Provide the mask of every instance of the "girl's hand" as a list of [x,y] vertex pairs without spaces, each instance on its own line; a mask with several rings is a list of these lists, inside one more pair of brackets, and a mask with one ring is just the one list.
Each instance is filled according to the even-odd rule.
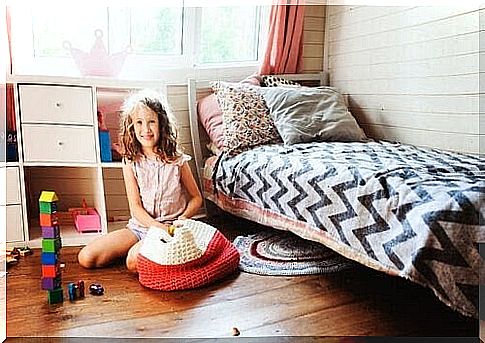
[[[153,234],[155,238],[160,240],[165,243],[170,242],[172,239],[173,234],[170,234],[168,227],[167,228],[163,228],[159,226],[161,225],[154,225],[149,228],[157,229]],[[166,225],[162,225],[166,227]],[[151,230],[150,233],[148,234],[151,234]]]
[[175,228],[182,227],[184,226],[184,222],[186,218],[183,218],[183,219],[179,217],[179,219],[178,219],[173,222],[173,226],[177,227]]

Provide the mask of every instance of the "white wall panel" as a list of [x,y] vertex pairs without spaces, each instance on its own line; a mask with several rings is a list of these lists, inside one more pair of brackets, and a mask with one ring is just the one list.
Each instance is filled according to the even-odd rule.
[[466,3],[464,6],[416,6],[412,7],[380,6],[331,6],[327,7],[325,53],[326,59],[324,65],[330,72],[330,83],[344,94],[348,94],[350,110],[370,137],[464,152],[478,153],[480,134],[484,124],[479,121],[479,79],[484,76],[479,73],[479,59],[485,57],[479,47],[480,25],[483,25],[483,11]]

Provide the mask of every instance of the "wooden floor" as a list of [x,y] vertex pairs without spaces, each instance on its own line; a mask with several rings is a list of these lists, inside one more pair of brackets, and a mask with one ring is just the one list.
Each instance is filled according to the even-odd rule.
[[[7,337],[49,336],[60,337],[209,337],[231,337],[233,327],[237,327],[243,337],[276,336],[459,336],[478,337],[478,321],[464,317],[448,309],[428,290],[399,278],[390,276],[362,267],[349,271],[326,275],[295,277],[277,277],[261,276],[238,272],[226,279],[210,286],[196,290],[173,292],[163,292],[147,289],[140,285],[135,275],[128,273],[123,264],[96,270],[85,270],[78,265],[76,257],[80,247],[64,247],[60,253],[66,265],[62,277],[64,288],[68,282],[83,280],[86,285],[96,282],[101,283],[106,290],[103,296],[86,295],[86,299],[54,305],[47,305],[46,292],[40,289],[40,250],[35,250],[33,255],[22,258],[18,264],[8,268],[7,283]],[[218,218],[214,223],[231,239],[240,232],[253,232],[255,226],[245,221],[237,221]]]

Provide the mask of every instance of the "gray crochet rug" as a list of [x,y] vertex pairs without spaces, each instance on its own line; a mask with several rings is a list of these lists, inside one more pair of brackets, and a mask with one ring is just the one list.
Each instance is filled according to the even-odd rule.
[[336,253],[332,250],[318,243],[303,239],[290,232],[273,230],[269,231],[264,231],[247,236],[239,236],[233,241],[240,254],[240,260],[239,269],[245,272],[263,275],[275,275],[288,276],[299,275],[320,274],[336,272],[355,266],[356,263],[347,259]]

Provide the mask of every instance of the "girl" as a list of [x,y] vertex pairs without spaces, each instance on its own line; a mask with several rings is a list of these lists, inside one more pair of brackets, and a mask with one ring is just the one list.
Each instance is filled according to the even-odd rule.
[[192,158],[180,152],[176,143],[177,134],[166,101],[156,92],[145,90],[130,96],[123,105],[120,123],[120,139],[123,155],[123,174],[131,216],[126,228],[114,231],[91,242],[80,251],[78,258],[80,265],[86,268],[92,268],[105,266],[119,257],[126,256],[126,266],[131,271],[136,271],[136,262],[138,251],[149,227],[154,226],[168,230],[169,225],[178,219],[186,219],[196,214],[202,203],[201,194],[187,162]]

